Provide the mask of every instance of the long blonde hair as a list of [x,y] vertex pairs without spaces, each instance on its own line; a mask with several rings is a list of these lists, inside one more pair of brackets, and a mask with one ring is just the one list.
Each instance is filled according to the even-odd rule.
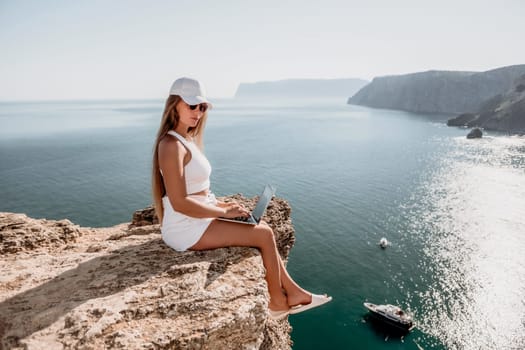
[[[164,207],[163,206],[162,198],[166,193],[163,179],[160,171],[158,155],[158,147],[161,140],[167,135],[168,131],[173,130],[178,126],[179,117],[176,108],[179,102],[183,101],[181,97],[177,95],[171,95],[166,99],[165,107],[154,145],[152,169],[152,193],[155,211],[161,225],[162,223]],[[189,128],[188,133],[193,139],[199,148],[203,151],[203,133],[207,117],[207,112],[204,112],[204,114],[195,127]]]

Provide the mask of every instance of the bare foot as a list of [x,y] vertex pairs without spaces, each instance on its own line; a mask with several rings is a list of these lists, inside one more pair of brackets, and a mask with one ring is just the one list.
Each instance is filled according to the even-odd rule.
[[300,290],[287,294],[287,302],[289,307],[297,306],[298,305],[305,305],[311,303],[312,299],[312,295],[311,293],[304,290]]
[[269,309],[275,311],[288,310],[289,308],[289,304],[288,306],[286,295],[282,294],[279,296],[270,298],[270,301],[268,305]]

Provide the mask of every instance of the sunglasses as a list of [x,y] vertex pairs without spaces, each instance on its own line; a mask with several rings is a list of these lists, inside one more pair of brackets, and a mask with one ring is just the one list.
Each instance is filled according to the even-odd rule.
[[190,110],[194,110],[198,107],[201,112],[206,112],[207,108],[208,110],[208,105],[205,103],[200,103],[202,104],[193,105],[189,105]]

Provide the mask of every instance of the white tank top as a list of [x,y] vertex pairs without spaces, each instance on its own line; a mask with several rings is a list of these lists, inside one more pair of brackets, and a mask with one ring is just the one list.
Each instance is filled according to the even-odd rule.
[[210,183],[211,165],[205,156],[199,148],[193,141],[189,141],[179,134],[172,130],[167,133],[175,137],[184,145],[191,155],[191,160],[184,167],[184,173],[186,184],[186,188],[187,194],[191,194],[203,191],[210,188]]

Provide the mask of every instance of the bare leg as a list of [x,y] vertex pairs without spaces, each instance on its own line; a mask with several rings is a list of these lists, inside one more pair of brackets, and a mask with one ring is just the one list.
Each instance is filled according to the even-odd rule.
[[305,290],[296,283],[291,277],[288,273],[281,258],[279,256],[281,275],[281,279],[282,285],[286,292],[288,305],[291,307],[301,304],[307,304],[311,302],[311,293]]
[[266,279],[270,296],[269,308],[275,311],[282,310],[286,310],[289,308],[286,295],[282,292],[281,275],[281,260],[277,250],[273,232],[269,226],[263,225],[252,226],[214,220],[197,243],[189,249],[194,250],[202,250],[213,249],[222,247],[241,246],[255,247],[260,249],[263,261],[266,271]]
[[[279,254],[279,261],[281,282],[282,286],[286,292],[288,305],[291,307],[301,304],[307,304],[311,302],[311,293],[305,290],[297,284],[289,274]],[[265,221],[261,221],[261,225],[269,226]]]

